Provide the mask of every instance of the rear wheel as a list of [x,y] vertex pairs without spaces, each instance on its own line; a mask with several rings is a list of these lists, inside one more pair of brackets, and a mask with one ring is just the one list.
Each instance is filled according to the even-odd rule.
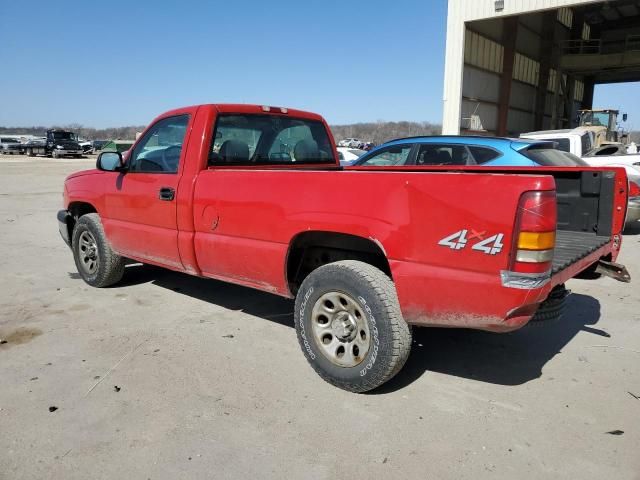
[[79,274],[87,284],[98,288],[110,286],[120,281],[124,273],[125,259],[117,254],[112,250],[106,237],[98,214],[92,213],[80,217],[75,226],[72,237],[72,248],[77,269]]
[[296,297],[295,322],[299,342],[306,358],[315,371],[328,383],[351,392],[365,392],[380,386],[397,374],[408,358],[411,345],[411,331],[401,314],[393,281],[380,270],[366,263],[348,260],[328,264],[313,271],[304,281]]

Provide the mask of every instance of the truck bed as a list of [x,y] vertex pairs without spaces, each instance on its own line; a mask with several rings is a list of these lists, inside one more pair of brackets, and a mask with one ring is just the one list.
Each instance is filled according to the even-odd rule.
[[557,231],[556,244],[552,267],[552,274],[559,272],[574,263],[587,256],[610,241],[610,236],[598,236],[596,233],[572,231]]

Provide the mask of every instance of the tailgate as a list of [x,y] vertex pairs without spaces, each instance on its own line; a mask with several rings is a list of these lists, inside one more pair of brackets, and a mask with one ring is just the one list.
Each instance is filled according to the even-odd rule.
[[611,261],[615,260],[619,252],[627,205],[627,194],[628,184],[625,171],[621,168],[571,168],[558,171],[554,169],[548,172],[554,176],[556,185],[558,216],[556,244],[552,267],[552,283],[557,284],[565,282],[601,259]]

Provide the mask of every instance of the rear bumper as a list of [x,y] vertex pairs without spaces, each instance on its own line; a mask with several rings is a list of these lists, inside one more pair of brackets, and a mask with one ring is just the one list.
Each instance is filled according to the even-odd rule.
[[504,271],[497,273],[487,273],[466,271],[453,267],[445,267],[409,262],[391,261],[390,265],[403,315],[408,323],[418,326],[466,328],[485,330],[495,332],[506,332],[516,330],[526,325],[555,286],[566,282],[603,258],[616,258],[619,244],[613,240],[555,271],[537,275],[527,275]]
[[525,325],[534,314],[540,303],[546,299],[553,286],[554,279],[545,274],[530,285],[507,286],[503,284],[504,276],[499,273],[487,273],[466,271],[460,269],[409,262],[391,261],[391,269],[403,316],[408,323],[419,326],[466,328],[486,330],[496,332],[505,332],[515,330]]
[[71,216],[67,210],[60,210],[57,214],[57,218],[58,222],[59,232],[62,238],[69,247],[71,246],[71,240],[69,235],[68,222]]

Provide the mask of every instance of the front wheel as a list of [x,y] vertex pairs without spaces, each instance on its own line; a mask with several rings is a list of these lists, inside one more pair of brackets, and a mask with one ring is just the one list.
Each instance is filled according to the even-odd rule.
[[306,358],[315,371],[327,382],[342,389],[353,392],[365,392],[380,386],[398,373],[408,358],[411,345],[411,331],[401,314],[394,283],[380,270],[363,262],[347,260],[328,264],[313,271],[304,281],[296,297],[295,322],[299,342]]
[[72,248],[77,269],[80,275],[87,284],[98,288],[110,286],[120,281],[124,273],[125,259],[117,254],[111,249],[98,214],[92,213],[80,217],[75,226],[72,237]]

